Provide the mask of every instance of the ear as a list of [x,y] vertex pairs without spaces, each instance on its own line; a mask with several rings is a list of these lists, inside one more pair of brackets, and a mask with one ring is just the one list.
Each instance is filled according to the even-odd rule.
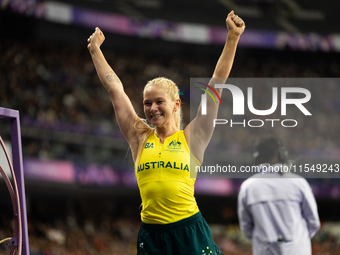
[[181,103],[181,99],[176,99],[175,101],[174,112],[177,112],[179,110]]

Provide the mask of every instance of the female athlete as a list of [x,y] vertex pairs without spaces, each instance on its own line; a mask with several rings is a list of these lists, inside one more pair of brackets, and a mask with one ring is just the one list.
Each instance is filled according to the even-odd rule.
[[[97,27],[88,40],[88,48],[98,75],[101,82],[109,94],[120,129],[129,144],[135,164],[136,176],[142,200],[141,223],[137,241],[137,254],[164,255],[181,254],[186,255],[209,254],[223,254],[213,241],[210,229],[199,211],[194,195],[194,188],[195,178],[190,178],[190,170],[202,163],[205,151],[212,136],[214,129],[212,122],[217,116],[219,104],[215,105],[213,100],[207,100],[207,115],[201,115],[200,105],[196,118],[181,131],[181,102],[177,85],[172,81],[166,78],[155,78],[147,83],[143,92],[143,102],[146,121],[138,117],[129,98],[124,91],[122,83],[116,74],[108,64],[100,48],[105,38],[103,32]],[[226,21],[228,32],[226,42],[211,79],[209,85],[225,83],[231,69],[239,39],[245,28],[243,20],[232,12],[228,14]],[[221,97],[222,89],[216,89]]]

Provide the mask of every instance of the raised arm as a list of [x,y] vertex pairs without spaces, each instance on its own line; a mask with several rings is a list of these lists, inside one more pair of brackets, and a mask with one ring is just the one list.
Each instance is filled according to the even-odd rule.
[[94,33],[88,38],[88,45],[87,47],[90,53],[99,78],[101,82],[105,88],[108,92],[113,106],[119,127],[124,136],[131,147],[132,153],[134,160],[136,155],[138,146],[138,135],[134,128],[134,123],[138,117],[134,109],[130,100],[124,91],[123,85],[117,75],[109,65],[106,60],[100,48],[105,39],[103,32],[98,28],[96,28]]
[[[205,150],[209,143],[214,130],[213,124],[213,120],[217,118],[217,114],[219,106],[219,103],[215,104],[211,97],[207,95],[207,115],[201,115],[201,105],[200,105],[195,119],[185,128],[184,132],[187,140],[190,144],[191,152],[202,164]],[[226,41],[223,50],[217,63],[211,80],[210,80],[209,84],[212,88],[216,84],[224,84],[230,73],[233,63],[239,39],[245,28],[245,25],[242,19],[236,15],[231,11],[228,15],[226,22],[228,33]],[[220,102],[214,92],[209,89],[208,90],[215,98],[216,102]],[[216,90],[221,98],[222,89],[216,89]]]

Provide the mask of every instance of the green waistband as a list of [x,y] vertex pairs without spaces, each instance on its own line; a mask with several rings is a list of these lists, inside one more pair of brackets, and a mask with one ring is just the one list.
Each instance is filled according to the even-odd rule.
[[185,225],[187,225],[201,218],[202,217],[201,212],[199,212],[189,217],[179,221],[173,223],[165,224],[149,224],[142,222],[141,223],[143,228],[147,229],[148,230],[166,230],[179,227]]

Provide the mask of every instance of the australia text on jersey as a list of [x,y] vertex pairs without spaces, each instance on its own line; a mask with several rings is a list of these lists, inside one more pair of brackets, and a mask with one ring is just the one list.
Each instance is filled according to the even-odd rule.
[[188,171],[189,173],[189,168],[188,164],[184,164],[179,162],[173,161],[154,161],[150,162],[147,162],[143,163],[138,166],[137,173],[146,170],[151,170],[156,168],[157,169],[161,167],[162,168],[175,169],[179,170]]
[[[181,170],[188,171],[189,173],[189,168],[188,164],[183,164],[182,162],[170,161],[153,161],[151,162],[147,162],[143,163],[138,166],[137,173],[141,171],[158,168],[160,167],[165,168]],[[182,152],[182,143],[176,140],[172,140],[166,147],[169,149],[165,149],[165,151],[176,152]],[[153,143],[146,143],[144,147],[146,149],[155,149]]]

